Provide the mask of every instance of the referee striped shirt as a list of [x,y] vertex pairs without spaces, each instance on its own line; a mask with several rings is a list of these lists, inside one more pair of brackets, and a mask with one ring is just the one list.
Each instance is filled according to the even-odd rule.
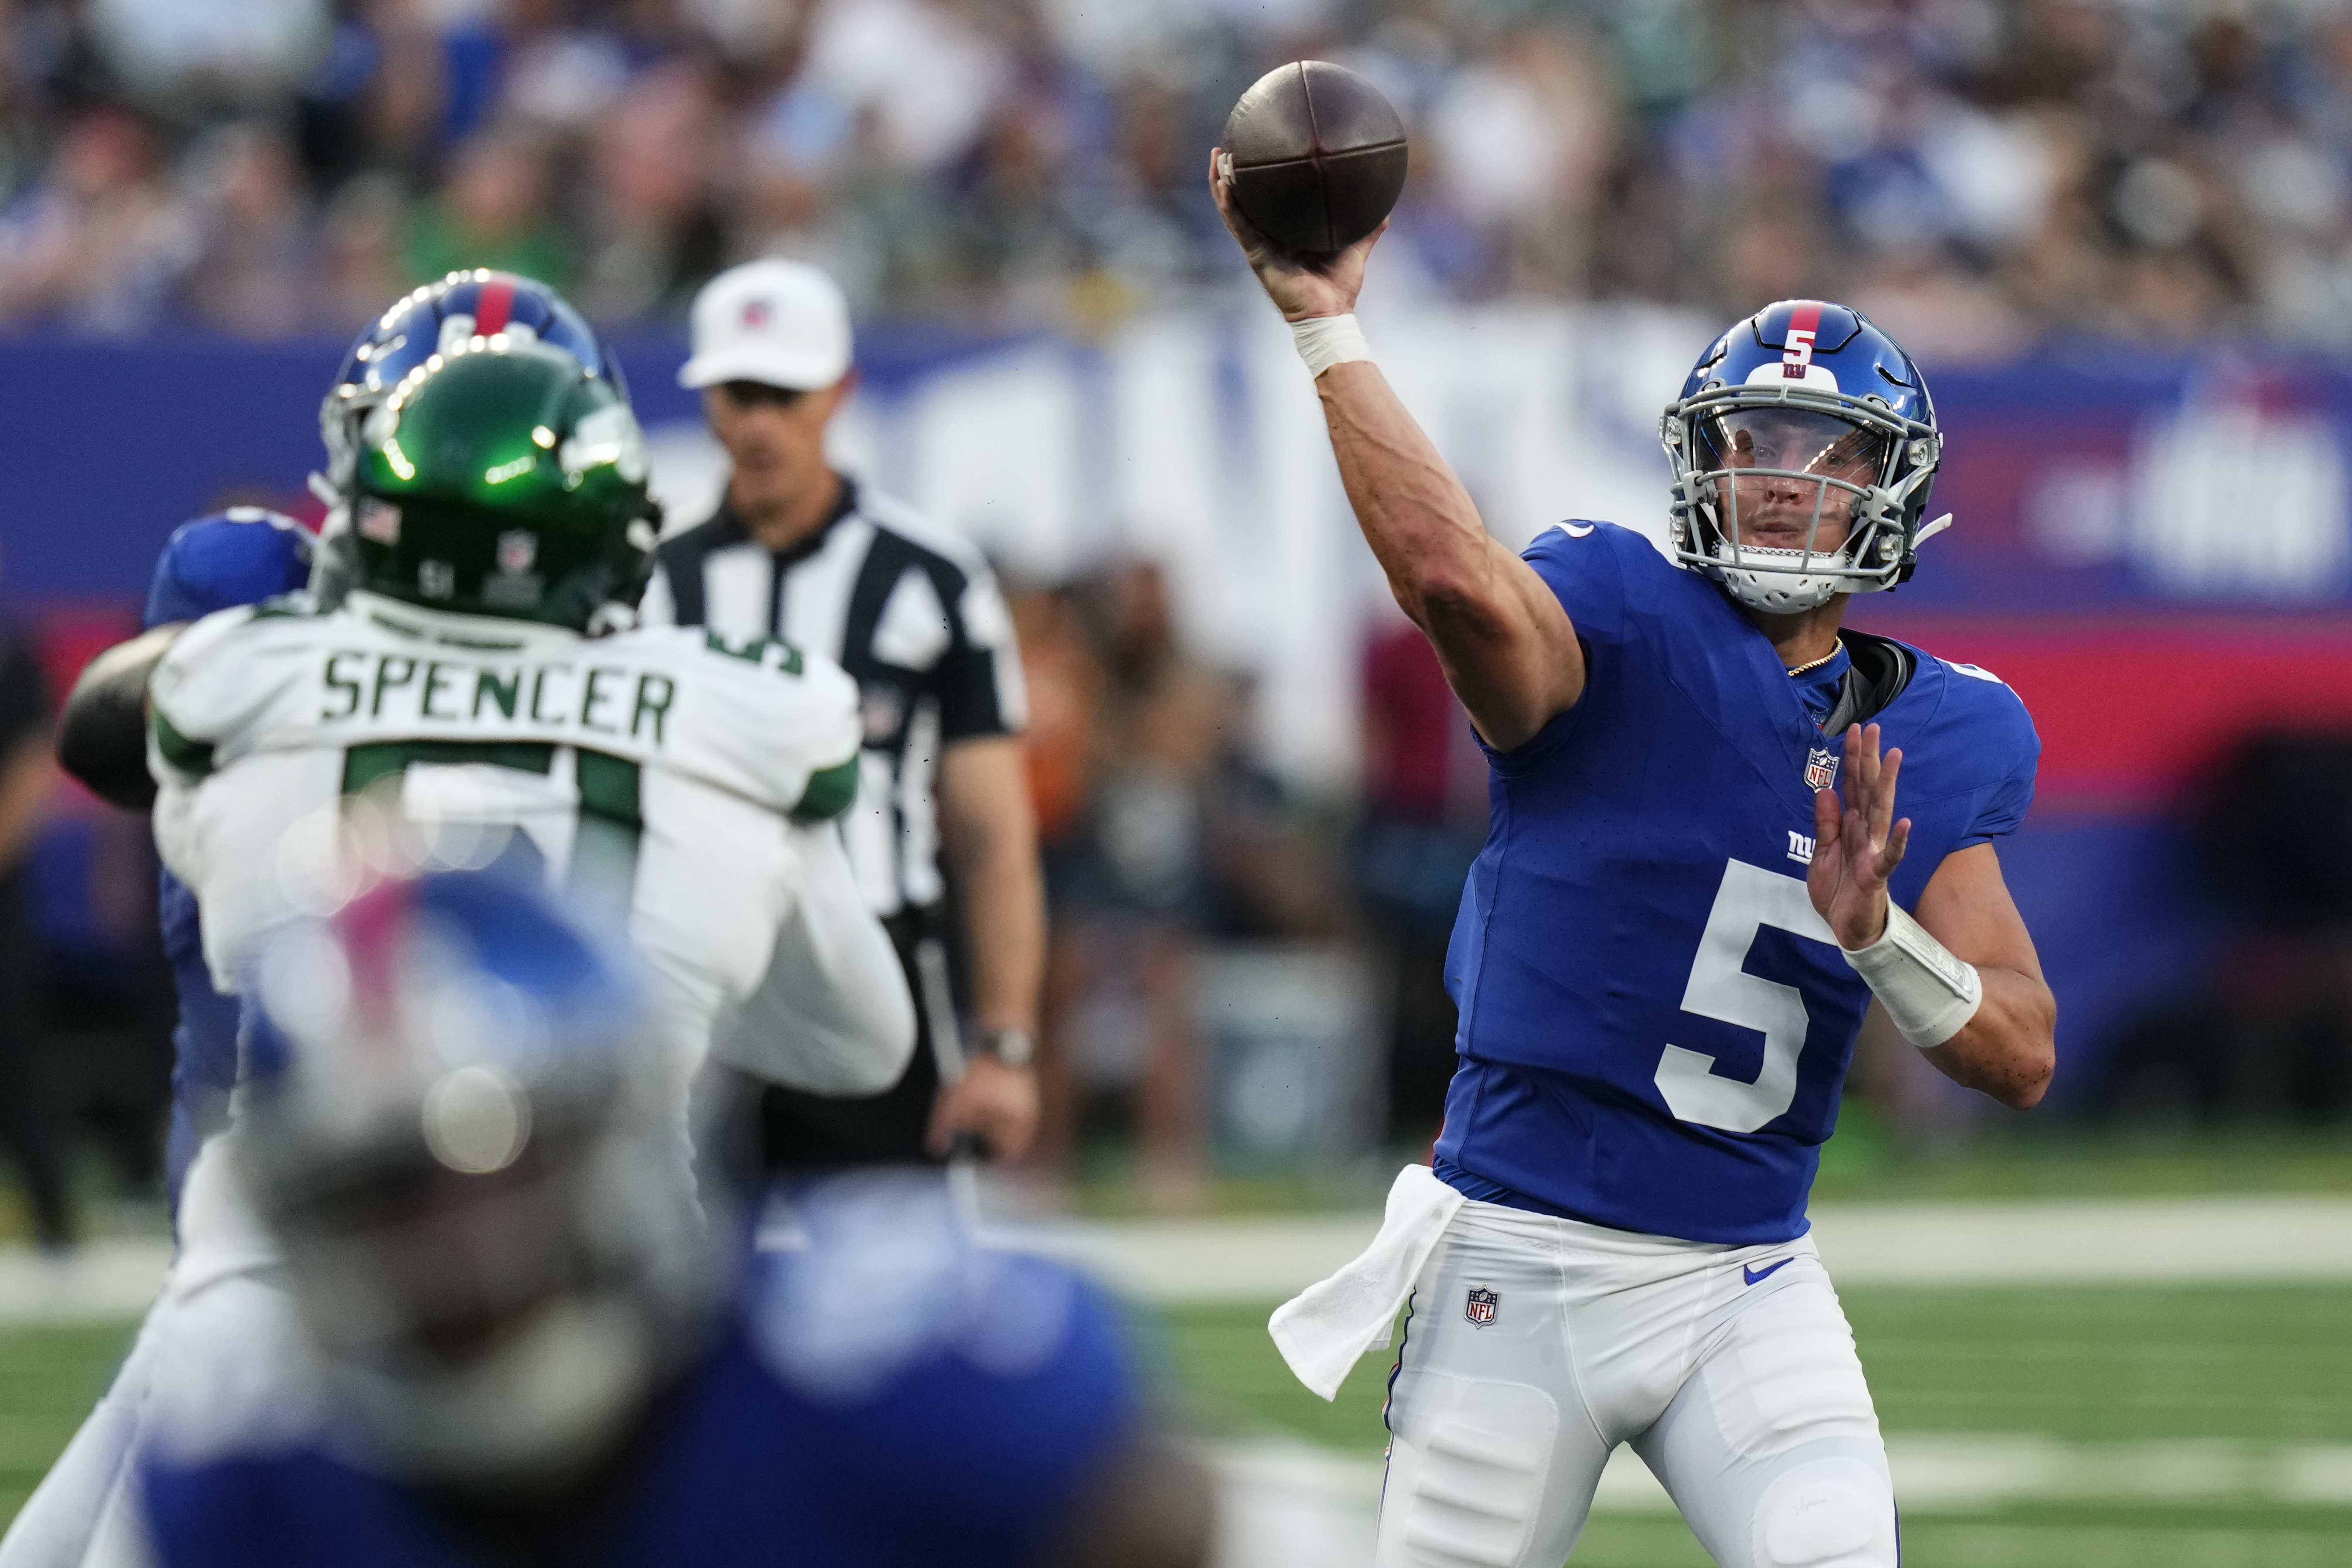
[[933,792],[941,749],[967,739],[1018,733],[1025,721],[1025,694],[1010,616],[992,571],[970,542],[845,479],[837,508],[818,529],[784,551],[759,543],[724,501],[712,518],[662,542],[641,609],[647,623],[702,626],[731,644],[772,638],[835,658],[858,681],[862,695],[865,737],[858,802],[842,819],[850,858],[872,908],[880,916],[936,904],[943,896]]

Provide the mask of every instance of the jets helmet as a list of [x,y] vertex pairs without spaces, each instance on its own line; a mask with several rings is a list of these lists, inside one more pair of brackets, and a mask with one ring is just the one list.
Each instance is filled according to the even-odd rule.
[[1948,516],[1923,524],[1929,488],[1942,448],[1932,400],[1918,367],[1892,338],[1851,307],[1814,300],[1786,300],[1733,325],[1708,348],[1662,418],[1660,435],[1673,470],[1672,546],[1676,561],[1719,581],[1738,601],[1761,612],[1790,614],[1818,607],[1838,593],[1888,591],[1911,576],[1919,543],[1949,523]]
[[282,1249],[298,1312],[318,1352],[327,1394],[373,1461],[416,1478],[520,1478],[566,1469],[609,1444],[693,1343],[728,1282],[724,1221],[703,1218],[684,1145],[682,1074],[660,1040],[645,987],[625,955],[584,933],[521,881],[488,870],[380,876],[329,915],[291,922],[257,944],[247,978],[248,1079],[234,1159],[258,1214]]
[[539,621],[594,632],[626,624],[644,585],[657,532],[644,438],[620,384],[554,342],[504,331],[452,338],[402,375],[369,410],[360,426],[343,513],[325,539],[341,582],[428,608]]

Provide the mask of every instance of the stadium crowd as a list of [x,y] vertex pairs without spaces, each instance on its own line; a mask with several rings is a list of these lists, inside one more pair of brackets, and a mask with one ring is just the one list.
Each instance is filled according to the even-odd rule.
[[1413,126],[1414,174],[1388,250],[1390,287],[1474,300],[1500,294],[1687,301],[1718,310],[1810,290],[1853,299],[1937,362],[2002,355],[2055,331],[2167,341],[2222,331],[2336,343],[2352,330],[2352,20],[2326,3],[2064,0],[10,0],[0,20],[0,321],[124,334],[182,322],[256,337],[350,330],[399,289],[464,261],[547,277],[607,322],[667,319],[719,267],[760,253],[800,254],[844,278],[862,312],[1006,327],[1099,328],[1144,300],[1240,285],[1198,174],[1238,89],[1276,62],[1309,54],[1342,59],[1383,86]]

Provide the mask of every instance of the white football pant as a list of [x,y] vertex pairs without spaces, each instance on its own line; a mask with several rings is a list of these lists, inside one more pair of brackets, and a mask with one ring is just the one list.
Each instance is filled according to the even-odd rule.
[[1722,1568],[1893,1568],[1898,1560],[1895,1499],[1878,1426],[1847,1321],[1810,1238],[1766,1247],[1724,1247],[1642,1236],[1473,1201],[1457,1212],[1418,1278],[1387,1409],[1391,1436],[1376,1568],[1559,1568],[1580,1535],[1604,1462],[1619,1443],[1630,1443],[1664,1486],[1701,1542]]

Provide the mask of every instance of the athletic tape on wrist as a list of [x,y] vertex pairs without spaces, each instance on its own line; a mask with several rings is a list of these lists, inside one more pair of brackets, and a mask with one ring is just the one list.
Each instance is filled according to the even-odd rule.
[[1369,361],[1373,357],[1353,313],[1332,317],[1309,318],[1290,323],[1296,345],[1314,379],[1336,364],[1354,361]]
[[1841,950],[1850,965],[1864,978],[1906,1040],[1923,1050],[1947,1042],[1970,1020],[1979,1006],[1982,994],[1981,978],[1974,966],[1957,958],[1900,907],[1889,900],[1886,928],[1878,940],[1861,950]]

